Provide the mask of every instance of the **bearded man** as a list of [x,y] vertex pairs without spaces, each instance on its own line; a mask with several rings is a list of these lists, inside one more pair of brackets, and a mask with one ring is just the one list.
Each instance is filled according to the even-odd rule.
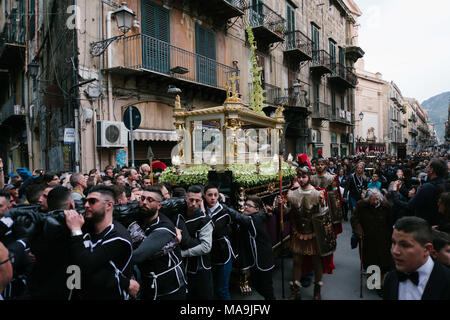
[[[284,206],[287,214],[290,214],[291,220],[291,246],[293,254],[293,281],[290,282],[292,294],[290,299],[301,300],[300,288],[302,287],[300,280],[302,274],[302,270],[310,268],[310,263],[315,272],[314,287],[314,300],[321,300],[321,288],[323,284],[322,279],[323,273],[332,273],[332,255],[336,247],[336,237],[334,233],[330,214],[326,205],[326,190],[318,190],[311,185],[311,181],[310,172],[307,167],[301,168],[297,168],[297,180],[300,187],[294,190],[289,190],[287,197],[287,202]],[[277,201],[279,207],[284,200],[278,196]]]
[[[131,261],[133,250],[129,233],[121,224],[113,220],[114,192],[110,186],[98,185],[91,188],[85,200],[85,212],[86,224],[83,216],[74,210],[64,210],[67,228],[71,231],[71,237],[68,249],[70,265],[76,265],[79,269],[79,280],[74,280],[74,288],[79,289],[79,298],[83,300],[124,300],[129,298],[128,293],[135,295],[138,289],[138,283],[131,279],[132,273]],[[130,286],[134,289],[129,290]]]
[[134,260],[140,270],[142,277],[142,300],[186,300],[186,280],[184,274],[184,266],[181,255],[181,250],[179,244],[181,233],[175,227],[171,220],[159,212],[163,198],[162,194],[158,187],[154,186],[150,186],[143,190],[140,200],[140,209],[137,221],[132,223],[128,228],[132,237],[133,245],[136,248],[134,252]]
[[337,175],[331,173],[327,171],[327,165],[325,159],[318,159],[315,164],[316,170],[316,174],[311,176],[311,185],[317,188],[327,189],[328,201],[328,205],[332,219],[336,235],[342,232],[342,196],[339,187],[339,181]]

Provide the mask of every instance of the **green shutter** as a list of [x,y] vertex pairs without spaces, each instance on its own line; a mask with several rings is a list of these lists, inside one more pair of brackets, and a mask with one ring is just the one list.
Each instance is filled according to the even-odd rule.
[[320,62],[320,56],[319,52],[320,48],[319,35],[319,31],[317,26],[313,24],[311,24],[311,33],[312,45],[313,57],[313,61],[316,63]]
[[288,3],[287,4],[287,31],[288,33],[286,38],[287,44],[287,48],[289,49],[293,49],[296,47],[295,28],[295,11],[293,7]]
[[209,85],[216,86],[217,82],[217,78],[216,71],[217,73],[216,62],[216,37],[214,32],[200,25],[196,24],[196,49],[197,57],[196,61],[197,65],[197,81]]
[[143,67],[150,70],[162,73],[168,74],[170,67],[170,21],[169,10],[148,0],[142,0],[141,4],[142,14],[142,24],[141,22],[142,38]]
[[336,70],[336,45],[334,41],[330,39],[329,42],[329,49],[331,69],[335,72]]

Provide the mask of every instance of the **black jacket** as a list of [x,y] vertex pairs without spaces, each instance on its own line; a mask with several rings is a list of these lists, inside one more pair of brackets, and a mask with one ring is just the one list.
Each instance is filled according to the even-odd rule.
[[138,248],[134,252],[134,262],[138,265],[142,278],[142,298],[148,300],[173,293],[185,286],[186,282],[184,275],[184,266],[182,260],[180,247],[176,240],[176,232],[174,224],[164,215],[159,215],[155,220],[150,222],[145,228],[145,238]]
[[[346,197],[349,192],[350,197],[356,199],[357,201],[362,199],[361,198],[361,194],[363,189],[367,189],[368,182],[366,177],[365,176],[361,176],[361,180],[360,180],[356,177],[355,178],[355,173],[349,175],[347,181],[343,196]],[[361,186],[359,183],[361,181]]]
[[239,225],[238,231],[237,231],[239,239],[239,255],[238,264],[240,269],[243,270],[249,269],[254,267],[262,271],[268,271],[274,268],[274,262],[271,239],[265,231],[266,214],[263,209],[253,215],[248,215],[241,214],[234,210],[230,210],[233,221]]
[[[440,264],[435,261],[434,266],[427,283],[422,296],[422,300],[450,300],[450,269]],[[398,277],[396,271],[391,271],[386,275],[384,280],[383,295],[383,300],[398,300],[398,290],[399,284]]]
[[[190,239],[190,243],[185,241],[181,243],[181,248],[184,252],[200,245],[205,245],[209,249],[207,253],[195,256],[186,256],[185,263],[187,272],[195,275],[200,268],[207,270],[211,269],[211,261],[210,252],[212,244],[206,238],[210,236],[212,241],[213,225],[211,219],[203,212],[199,208],[192,216],[188,217],[185,212],[183,212],[177,215],[176,227],[182,230],[187,229]],[[203,231],[207,229],[211,229],[211,232],[207,236],[203,235]],[[181,234],[184,238],[185,231]]]
[[213,222],[214,226],[213,235],[213,239],[211,253],[211,260],[213,265],[222,265],[227,263],[230,259],[235,258],[234,250],[231,244],[230,237],[232,230],[232,222],[231,217],[229,213],[229,208],[219,203],[219,206],[211,213],[207,210]]
[[129,232],[119,222],[114,222],[99,234],[91,234],[87,233],[79,236],[72,236],[69,242],[69,260],[71,265],[79,266],[81,273],[81,285],[80,298],[83,300],[123,300],[128,299],[127,291],[132,273],[132,262],[131,262],[133,250]]

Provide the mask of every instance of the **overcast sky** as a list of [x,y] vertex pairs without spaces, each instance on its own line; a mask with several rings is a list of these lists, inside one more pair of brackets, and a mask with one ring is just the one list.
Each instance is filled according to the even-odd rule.
[[400,89],[403,96],[416,98],[420,103],[433,96],[450,90],[450,0],[354,0],[362,12],[362,16],[359,19],[359,45],[365,52],[364,61],[366,70],[370,72],[381,72],[385,81],[394,81]]

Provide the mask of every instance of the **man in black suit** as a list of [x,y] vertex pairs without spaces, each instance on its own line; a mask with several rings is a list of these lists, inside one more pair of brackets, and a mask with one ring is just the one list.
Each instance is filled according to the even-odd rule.
[[416,217],[405,217],[400,219],[395,223],[392,238],[392,244],[391,251],[395,264],[396,270],[389,272],[384,279],[383,300],[450,300],[450,269],[432,260],[430,253],[433,247],[432,242],[432,233],[430,225],[423,219]]

